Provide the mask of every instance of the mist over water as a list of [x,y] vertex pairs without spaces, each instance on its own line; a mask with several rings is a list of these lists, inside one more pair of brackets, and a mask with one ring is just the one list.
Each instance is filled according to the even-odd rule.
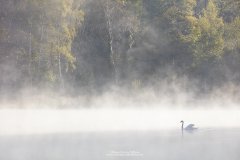
[[[222,94],[217,94],[207,97],[198,97],[186,92],[182,92],[176,85],[172,92],[163,89],[161,94],[156,94],[149,90],[134,94],[130,94],[126,92],[109,92],[103,95],[87,97],[70,97],[63,95],[57,96],[53,94],[49,96],[39,94],[39,96],[28,94],[23,94],[22,98],[11,101],[2,101],[0,113],[0,159],[15,160],[30,160],[34,159],[49,160],[73,160],[77,159],[92,160],[100,159],[105,160],[157,160],[161,159],[172,160],[210,160],[214,159],[221,160],[238,160],[240,155],[238,151],[240,142],[240,111],[237,103],[231,96]],[[184,120],[186,125],[191,123],[195,124],[198,130],[194,132],[181,131],[181,120]]]
[[[176,160],[190,160],[194,159],[199,160],[210,160],[214,159],[221,160],[238,160],[239,156],[240,132],[240,110],[187,110],[139,109],[83,109],[79,110],[0,110],[0,159],[17,160],[30,160],[35,159],[54,160],[63,160],[67,159],[72,160],[78,159],[93,160],[97,159],[116,160],[120,160],[124,159],[131,160],[155,160],[159,159]],[[194,132],[181,131],[181,124],[179,123],[183,118],[186,123],[194,123],[199,129]]]
[[191,110],[183,110],[175,109],[173,110],[152,108],[154,109],[91,109],[69,110],[0,110],[0,135],[27,135],[36,134],[67,133],[90,132],[124,131],[147,131],[172,130],[180,130],[181,126],[180,121],[183,120],[187,123],[194,123],[199,129],[201,131],[208,129],[227,128],[225,129],[240,128],[240,110],[234,109],[227,110],[221,109],[211,109],[205,110],[201,109]]

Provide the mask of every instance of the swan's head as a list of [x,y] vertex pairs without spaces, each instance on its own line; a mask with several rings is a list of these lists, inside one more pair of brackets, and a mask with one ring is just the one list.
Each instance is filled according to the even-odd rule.
[[181,119],[180,123],[184,123],[183,119],[182,121]]

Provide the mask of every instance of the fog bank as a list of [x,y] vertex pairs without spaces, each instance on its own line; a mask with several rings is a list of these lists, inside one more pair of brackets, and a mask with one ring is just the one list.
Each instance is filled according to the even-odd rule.
[[22,135],[39,134],[62,133],[92,132],[117,131],[150,131],[176,129],[174,130],[180,129],[180,120],[185,120],[186,123],[194,123],[199,129],[199,131],[207,129],[220,128],[235,128],[240,127],[240,110],[221,110],[217,109],[205,110],[200,109],[196,110],[167,110],[154,108],[152,109],[92,109],[70,110],[0,110],[0,135]]

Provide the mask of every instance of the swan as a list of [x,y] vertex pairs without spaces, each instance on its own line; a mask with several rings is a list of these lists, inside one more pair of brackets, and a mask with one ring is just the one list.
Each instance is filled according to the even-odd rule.
[[194,124],[190,124],[185,127],[184,126],[184,121],[183,120],[179,122],[182,123],[182,128],[181,126],[182,130],[192,131],[197,129],[199,128],[194,127]]

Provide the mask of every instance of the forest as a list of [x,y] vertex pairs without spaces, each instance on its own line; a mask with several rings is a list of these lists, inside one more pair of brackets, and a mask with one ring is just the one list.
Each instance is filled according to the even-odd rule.
[[46,90],[71,95],[98,95],[115,88],[129,92],[139,92],[147,88],[160,93],[162,89],[177,85],[185,92],[195,92],[203,95],[219,89],[223,92],[227,89],[234,94],[238,94],[240,79],[240,0],[234,0],[114,0],[0,0],[0,95],[7,95],[19,94],[25,88],[40,91]]

